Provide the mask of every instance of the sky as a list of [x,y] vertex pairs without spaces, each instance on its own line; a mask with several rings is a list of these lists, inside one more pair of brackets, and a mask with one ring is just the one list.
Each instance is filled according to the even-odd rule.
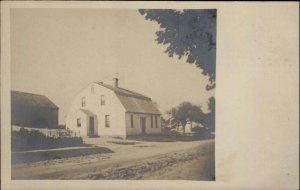
[[148,21],[134,9],[11,9],[11,71],[12,89],[27,92],[45,95],[59,107],[59,123],[63,124],[74,96],[92,82],[101,81],[112,85],[112,78],[118,73],[120,87],[135,91],[152,98],[158,105],[160,110],[163,114],[171,108],[177,106],[184,101],[188,101],[200,106],[207,112],[207,105],[209,97],[214,96],[215,90],[206,91],[205,87],[208,83],[208,77],[201,74],[201,70],[194,65],[187,63],[185,57],[180,60],[176,57],[170,58],[165,52],[166,46],[156,44],[155,39],[159,26],[156,22]]

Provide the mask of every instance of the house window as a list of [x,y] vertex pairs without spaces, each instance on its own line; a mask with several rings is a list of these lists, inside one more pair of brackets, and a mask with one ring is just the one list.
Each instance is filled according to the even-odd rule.
[[109,115],[105,115],[105,127],[108,128],[110,127],[110,120]]
[[155,116],[155,128],[158,128],[157,116]]
[[131,121],[130,119],[131,123],[131,128],[134,128],[133,115],[132,113],[131,115]]
[[101,95],[101,106],[104,105],[105,105],[105,95]]
[[85,107],[86,105],[86,98],[84,97],[82,97],[82,99],[81,103],[82,107]]
[[153,128],[153,116],[151,116],[151,128]]
[[94,91],[94,85],[92,85],[91,88],[91,92],[93,95]]
[[77,118],[77,127],[81,127],[81,118]]

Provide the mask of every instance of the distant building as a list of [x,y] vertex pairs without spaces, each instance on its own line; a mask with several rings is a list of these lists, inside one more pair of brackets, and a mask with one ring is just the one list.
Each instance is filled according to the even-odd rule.
[[76,96],[72,104],[66,119],[66,127],[74,131],[80,131],[81,136],[118,136],[125,137],[130,135],[149,134],[157,134],[161,133],[161,123],[160,112],[150,98],[135,92],[119,87],[117,77],[114,80],[114,85],[110,85],[99,82],[95,82],[91,84]]
[[15,91],[11,91],[11,124],[14,125],[33,128],[58,128],[58,114],[59,108],[49,99],[45,96],[36,94]]
[[200,123],[198,122],[188,121],[185,127],[185,133],[190,133],[194,130],[192,129],[199,128],[204,128],[204,126]]

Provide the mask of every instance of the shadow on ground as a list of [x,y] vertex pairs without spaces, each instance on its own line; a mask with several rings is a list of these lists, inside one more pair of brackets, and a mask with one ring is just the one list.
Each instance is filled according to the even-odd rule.
[[90,155],[95,154],[109,153],[113,153],[114,152],[110,149],[105,147],[69,147],[71,148],[56,149],[42,150],[28,151],[12,152],[12,164],[18,164],[36,162],[46,160],[55,159],[59,159],[73,157]]

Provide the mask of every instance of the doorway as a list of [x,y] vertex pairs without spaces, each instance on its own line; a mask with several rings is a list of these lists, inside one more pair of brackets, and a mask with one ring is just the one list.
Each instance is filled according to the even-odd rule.
[[140,120],[141,134],[146,134],[146,118],[145,117],[141,117]]
[[95,126],[94,128],[95,124],[94,117],[89,117],[89,134],[91,135],[95,135]]

